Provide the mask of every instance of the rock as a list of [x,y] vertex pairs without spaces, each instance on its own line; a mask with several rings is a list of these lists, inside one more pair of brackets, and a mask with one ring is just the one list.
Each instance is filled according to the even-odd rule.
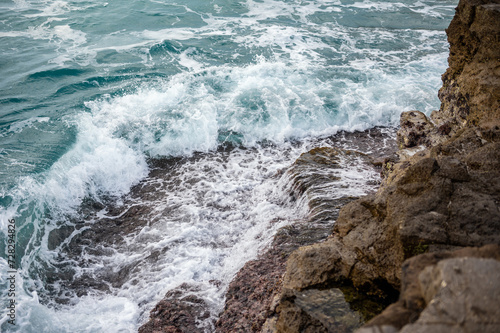
[[[270,332],[274,332],[275,323],[270,320],[273,316],[278,303],[282,304],[279,298],[282,290],[282,281],[286,262],[290,254],[301,246],[305,246],[325,239],[331,232],[332,224],[316,224],[303,221],[297,221],[293,224],[282,228],[277,232],[269,249],[256,259],[245,264],[230,284],[226,296],[225,307],[216,324],[216,332],[259,332],[266,329]],[[345,202],[354,199],[339,199],[338,206]]]
[[[496,269],[500,263],[500,245],[489,245],[479,248],[463,248],[458,250],[427,253],[413,257],[402,264],[402,283],[401,292],[398,302],[390,306],[379,315],[366,324],[364,328],[356,332],[359,333],[375,332],[383,327],[392,327],[397,331],[411,323],[420,321],[422,311],[430,304],[435,304],[437,301],[435,297],[443,286],[444,279],[446,285],[450,285],[449,279],[455,279],[457,273],[475,274],[475,269],[466,268],[462,265],[455,265],[447,266],[445,275],[433,273],[442,271],[442,265],[452,259],[461,261],[476,258],[489,259],[486,265],[482,264],[479,266],[492,266],[481,273],[482,277],[473,277],[461,284],[462,288],[467,285],[467,290],[462,292],[461,297],[476,296],[481,295],[483,300],[491,299],[495,310],[499,308],[498,288],[490,293],[492,297],[482,297],[485,295],[478,292],[477,284],[481,283],[481,279],[488,279],[485,285],[492,285],[492,281],[497,284],[498,279],[492,277],[497,276]],[[448,301],[454,302],[465,309],[465,303],[452,293],[448,293]],[[449,327],[442,331],[456,331]],[[447,310],[441,313],[451,313]],[[458,291],[454,287],[453,292]],[[446,294],[446,290],[440,294]],[[489,318],[500,318],[497,316]]]
[[439,111],[431,114],[432,120],[439,126],[447,127],[452,134],[466,125],[478,125],[482,127],[490,121],[498,122],[500,118],[500,69],[499,65],[500,51],[500,0],[460,0],[455,16],[447,30],[448,40],[450,44],[450,55],[448,59],[449,66],[443,77],[443,86],[439,92],[441,107]]
[[363,319],[359,313],[351,310],[349,305],[346,301],[343,292],[337,288],[325,289],[327,290],[310,289],[298,292],[299,291],[288,290],[289,295],[283,295],[280,304],[279,312],[287,314],[280,317],[276,324],[277,331],[282,332],[347,332],[351,332],[362,325]]
[[434,128],[434,124],[429,120],[425,114],[419,111],[409,111],[407,112],[402,112],[400,118],[400,128],[397,133],[397,141],[400,149],[409,148],[420,145],[430,145],[428,135]]
[[457,332],[500,332],[500,279],[490,279],[500,274],[500,262],[493,259],[461,258],[441,260],[437,265],[425,268],[419,275],[420,286],[427,305],[416,322],[406,326],[402,329],[401,333],[454,331]]
[[[497,204],[500,200],[500,170],[497,166],[500,150],[499,142],[488,142],[483,145],[475,130],[462,133],[461,137],[435,149],[415,156],[409,160],[399,164],[377,193],[352,202],[342,208],[335,226],[334,238],[320,244],[301,249],[290,257],[284,282],[292,288],[305,289],[308,284],[313,285],[331,280],[336,281],[343,277],[349,278],[356,286],[360,287],[381,279],[387,282],[395,288],[399,288],[400,278],[400,267],[404,260],[415,255],[449,246],[480,246],[490,243],[500,244],[500,211]],[[465,140],[470,146],[467,154],[463,156],[454,148]]]
[[250,261],[241,269],[231,283],[226,294],[226,298],[225,309],[221,314],[216,324],[216,332],[258,332],[261,328],[268,316],[274,296],[280,291],[281,287],[280,282],[285,266],[286,256],[277,255],[278,250],[275,247],[274,251],[270,251],[266,253],[257,260]]
[[139,333],[157,333],[161,332],[172,333],[192,333],[212,331],[213,327],[210,326],[205,322],[200,321],[210,317],[210,312],[207,310],[208,306],[205,301],[195,294],[200,290],[195,286],[184,284],[177,288],[168,292],[162,300],[151,310],[150,319],[148,322],[139,328]]
[[[400,300],[386,309],[383,314],[372,320],[361,332],[394,332],[403,328],[409,332],[454,330],[492,331],[497,330],[498,286],[486,281],[498,281],[497,260],[500,241],[500,106],[500,0],[461,0],[454,18],[447,31],[450,44],[449,68],[443,76],[443,87],[438,94],[441,102],[440,112],[432,112],[431,119],[438,125],[434,126],[423,114],[415,111],[403,114],[398,139],[401,149],[423,145],[428,149],[401,154],[400,162],[390,159],[383,163],[384,180],[378,192],[349,203],[341,209],[332,236],[322,243],[303,247],[291,254],[287,262],[282,289],[275,316],[266,327],[273,332],[297,332],[304,330],[330,331],[327,325],[297,301],[297,294],[306,290],[328,288],[333,284],[351,283],[354,287],[367,293],[381,296],[401,288]],[[456,290],[465,287],[460,303],[442,299],[449,291],[444,284],[453,285]],[[491,309],[483,309],[474,295],[492,294],[484,298]],[[487,261],[463,259],[440,262],[455,257],[484,257],[495,258]],[[486,286],[471,286],[476,279]],[[453,267],[466,274],[460,277]],[[474,269],[482,274],[481,278],[475,274]],[[462,319],[464,326],[456,326]],[[477,249],[488,244],[497,244]]]
[[419,111],[409,111],[405,112],[402,112],[400,118],[400,127],[397,133],[397,140],[400,151],[398,153],[401,160],[405,160],[422,150],[442,143],[449,139],[449,133],[452,131],[448,124],[443,124],[440,126],[435,126],[433,122],[423,113]]

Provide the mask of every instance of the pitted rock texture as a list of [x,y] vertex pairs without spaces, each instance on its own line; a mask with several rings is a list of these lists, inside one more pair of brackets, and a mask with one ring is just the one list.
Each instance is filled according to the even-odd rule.
[[411,151],[416,152],[445,142],[448,140],[451,129],[448,124],[442,124],[441,126],[437,126],[423,113],[419,111],[407,111],[400,114],[400,127],[397,133],[397,140],[400,151],[398,153],[400,159],[406,159],[412,155]]
[[460,0],[455,16],[447,30],[448,40],[450,44],[450,55],[448,59],[449,66],[443,77],[443,86],[439,92],[441,107],[439,112],[435,112],[430,116],[440,127],[447,123],[453,132],[467,125],[477,125],[482,126],[490,122],[498,122],[500,116],[500,0]]
[[406,261],[403,266],[402,288],[399,301],[390,306],[356,333],[395,332],[400,330],[405,333],[414,332],[497,332],[500,324],[500,282],[496,277],[500,272],[500,245],[489,245],[481,248],[464,248],[459,250],[430,253],[417,256]]
[[430,141],[428,135],[435,127],[425,114],[419,111],[408,111],[401,113],[400,119],[400,128],[397,133],[397,140],[399,148],[401,149],[414,147],[420,145],[430,145]]

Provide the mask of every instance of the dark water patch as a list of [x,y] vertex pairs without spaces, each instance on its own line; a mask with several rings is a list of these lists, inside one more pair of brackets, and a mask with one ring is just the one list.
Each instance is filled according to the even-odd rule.
[[14,104],[28,102],[29,100],[25,98],[21,98],[14,97],[10,98],[6,98],[0,99],[0,104],[7,104],[16,103]]
[[310,288],[300,291],[294,290],[290,290],[286,292],[281,301],[299,310],[302,316],[312,325],[324,328],[329,332],[352,332],[359,328],[371,319],[382,312],[385,308],[397,300],[399,296],[399,292],[392,288],[388,284],[384,284],[384,288],[377,290],[377,294],[373,294],[370,290],[366,290],[354,288],[351,282],[347,281],[342,283],[335,283],[328,286]]
[[63,78],[69,76],[81,76],[89,71],[82,69],[66,68],[61,69],[49,70],[38,72],[28,75],[26,82],[32,81],[40,79],[46,79],[55,80]]

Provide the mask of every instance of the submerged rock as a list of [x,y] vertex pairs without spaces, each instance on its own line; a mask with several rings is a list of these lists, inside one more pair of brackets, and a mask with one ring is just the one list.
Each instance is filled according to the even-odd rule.
[[351,184],[345,176],[351,168],[360,169],[373,169],[371,158],[365,154],[352,150],[327,147],[319,147],[302,154],[286,172],[287,182],[288,180],[287,191],[294,201],[302,201],[307,207],[309,222],[315,222],[315,223],[328,221],[333,222],[332,217],[332,212],[336,211],[340,208],[338,200],[340,197],[348,196],[350,191],[346,190],[350,186],[362,186],[365,181],[362,179],[355,184]]

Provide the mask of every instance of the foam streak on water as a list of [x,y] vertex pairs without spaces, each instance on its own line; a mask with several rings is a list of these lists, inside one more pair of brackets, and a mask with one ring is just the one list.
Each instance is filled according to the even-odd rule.
[[[17,326],[8,325],[5,307],[0,309],[1,332],[134,332],[147,318],[149,309],[167,292],[185,281],[196,286],[214,318],[223,305],[225,289],[236,271],[269,243],[276,229],[308,214],[304,204],[290,203],[283,171],[302,153],[315,146],[338,144],[327,138],[341,130],[351,131],[398,124],[400,111],[418,109],[428,113],[439,107],[437,93],[449,50],[444,31],[452,17],[457,1],[296,0],[187,1],[159,0],[138,1],[17,0],[0,3],[0,269],[7,272],[7,226],[9,219],[16,219],[16,276]],[[377,176],[373,171],[353,166],[340,172],[346,183],[333,190],[324,189],[328,195],[361,195],[373,189]],[[1,303],[8,301],[6,274],[1,273]]]

